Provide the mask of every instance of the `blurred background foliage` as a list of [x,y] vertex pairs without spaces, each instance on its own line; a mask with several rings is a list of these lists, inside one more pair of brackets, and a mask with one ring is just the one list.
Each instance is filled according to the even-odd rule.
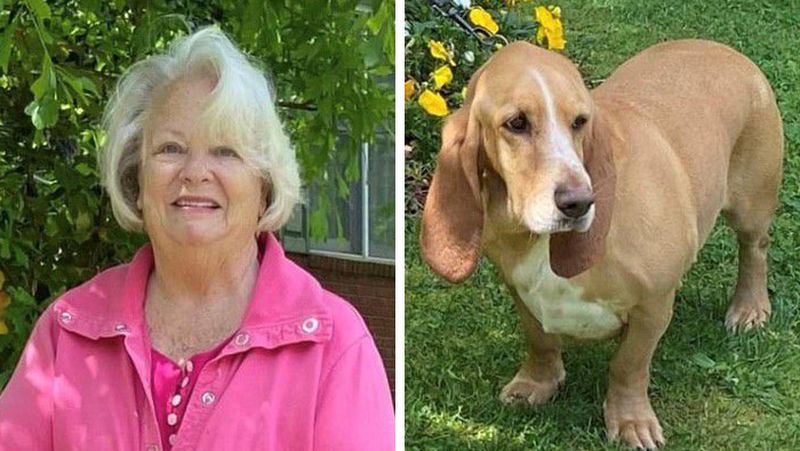
[[[371,141],[378,127],[389,129],[394,116],[393,83],[380,82],[394,71],[394,0],[311,0],[299,1],[81,0],[0,0],[0,242],[0,388],[5,384],[36,318],[55,296],[84,281],[102,269],[127,260],[147,237],[123,232],[113,220],[110,205],[98,183],[95,159],[104,138],[98,122],[118,76],[135,61],[165,48],[173,38],[208,24],[217,24],[247,52],[261,61],[274,79],[281,113],[296,149],[304,180],[320,183],[346,195],[340,188],[357,177],[360,143]],[[330,160],[343,162],[346,169],[332,174]],[[352,138],[346,143],[336,140],[342,129]]]

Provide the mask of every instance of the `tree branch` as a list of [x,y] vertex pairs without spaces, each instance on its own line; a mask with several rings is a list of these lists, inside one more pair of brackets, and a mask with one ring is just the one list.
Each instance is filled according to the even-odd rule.
[[278,101],[277,104],[279,107],[292,109],[296,109],[310,111],[317,111],[317,107],[312,102],[308,101],[300,103],[296,102],[290,102]]

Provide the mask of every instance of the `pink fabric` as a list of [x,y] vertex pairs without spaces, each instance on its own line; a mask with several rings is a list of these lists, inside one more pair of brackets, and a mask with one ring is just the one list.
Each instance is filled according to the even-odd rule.
[[[385,372],[373,341],[362,319],[349,304],[321,288],[316,280],[285,257],[279,243],[268,233],[261,242],[265,249],[252,298],[238,333],[199,371],[192,395],[187,401],[174,450],[394,450],[394,422],[390,394]],[[0,450],[158,450],[162,448],[151,388],[151,353],[144,334],[143,304],[147,280],[153,265],[152,250],[148,246],[139,251],[131,263],[104,271],[89,282],[65,293],[43,313],[4,392],[0,396]]]
[[[184,362],[180,365],[153,348],[151,352],[151,364],[152,392],[156,417],[159,428],[162,447],[166,450],[171,450],[170,436],[177,436],[178,429],[185,412],[187,404],[186,400],[190,399],[199,374],[207,362],[219,354],[228,340],[224,341],[210,350],[198,354],[188,359],[192,363],[188,366]],[[175,421],[170,425],[168,420],[169,415],[175,415]],[[174,395],[179,395],[177,405],[173,405]]]

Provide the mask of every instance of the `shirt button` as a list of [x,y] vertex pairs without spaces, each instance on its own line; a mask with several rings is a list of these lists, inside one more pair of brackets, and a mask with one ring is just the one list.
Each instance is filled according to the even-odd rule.
[[189,377],[187,376],[185,377],[184,377],[181,383],[181,388],[185,388],[188,385],[189,381]]
[[234,340],[234,344],[240,347],[246,346],[249,342],[250,340],[250,336],[247,332],[242,332],[237,335]]
[[122,323],[115,325],[115,331],[120,332],[126,332],[128,329],[126,324]]
[[174,446],[177,441],[177,435],[175,434],[171,434],[168,439],[170,445],[173,446]]
[[64,311],[60,314],[60,318],[63,323],[67,324],[71,322],[73,318],[72,314],[68,311]]
[[150,445],[147,447],[147,451],[159,451],[159,447],[156,445]]
[[193,368],[193,363],[191,360],[187,360],[186,363],[185,367],[187,372],[189,373],[192,372]]
[[172,397],[170,402],[172,406],[176,407],[180,404],[181,400],[181,395],[179,394],[177,394]]
[[210,391],[205,391],[201,396],[201,400],[202,404],[206,405],[210,405],[214,403],[216,398],[215,394],[214,393]]
[[177,414],[174,413],[170,413],[167,417],[167,422],[169,426],[173,426],[177,424]]
[[308,334],[314,333],[318,329],[319,321],[314,317],[309,317],[303,321],[301,327],[304,332]]

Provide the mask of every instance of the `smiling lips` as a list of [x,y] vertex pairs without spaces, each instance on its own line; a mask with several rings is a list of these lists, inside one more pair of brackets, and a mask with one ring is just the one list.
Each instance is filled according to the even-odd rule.
[[172,203],[172,205],[186,211],[205,211],[219,209],[220,205],[210,198],[194,196],[182,196]]

